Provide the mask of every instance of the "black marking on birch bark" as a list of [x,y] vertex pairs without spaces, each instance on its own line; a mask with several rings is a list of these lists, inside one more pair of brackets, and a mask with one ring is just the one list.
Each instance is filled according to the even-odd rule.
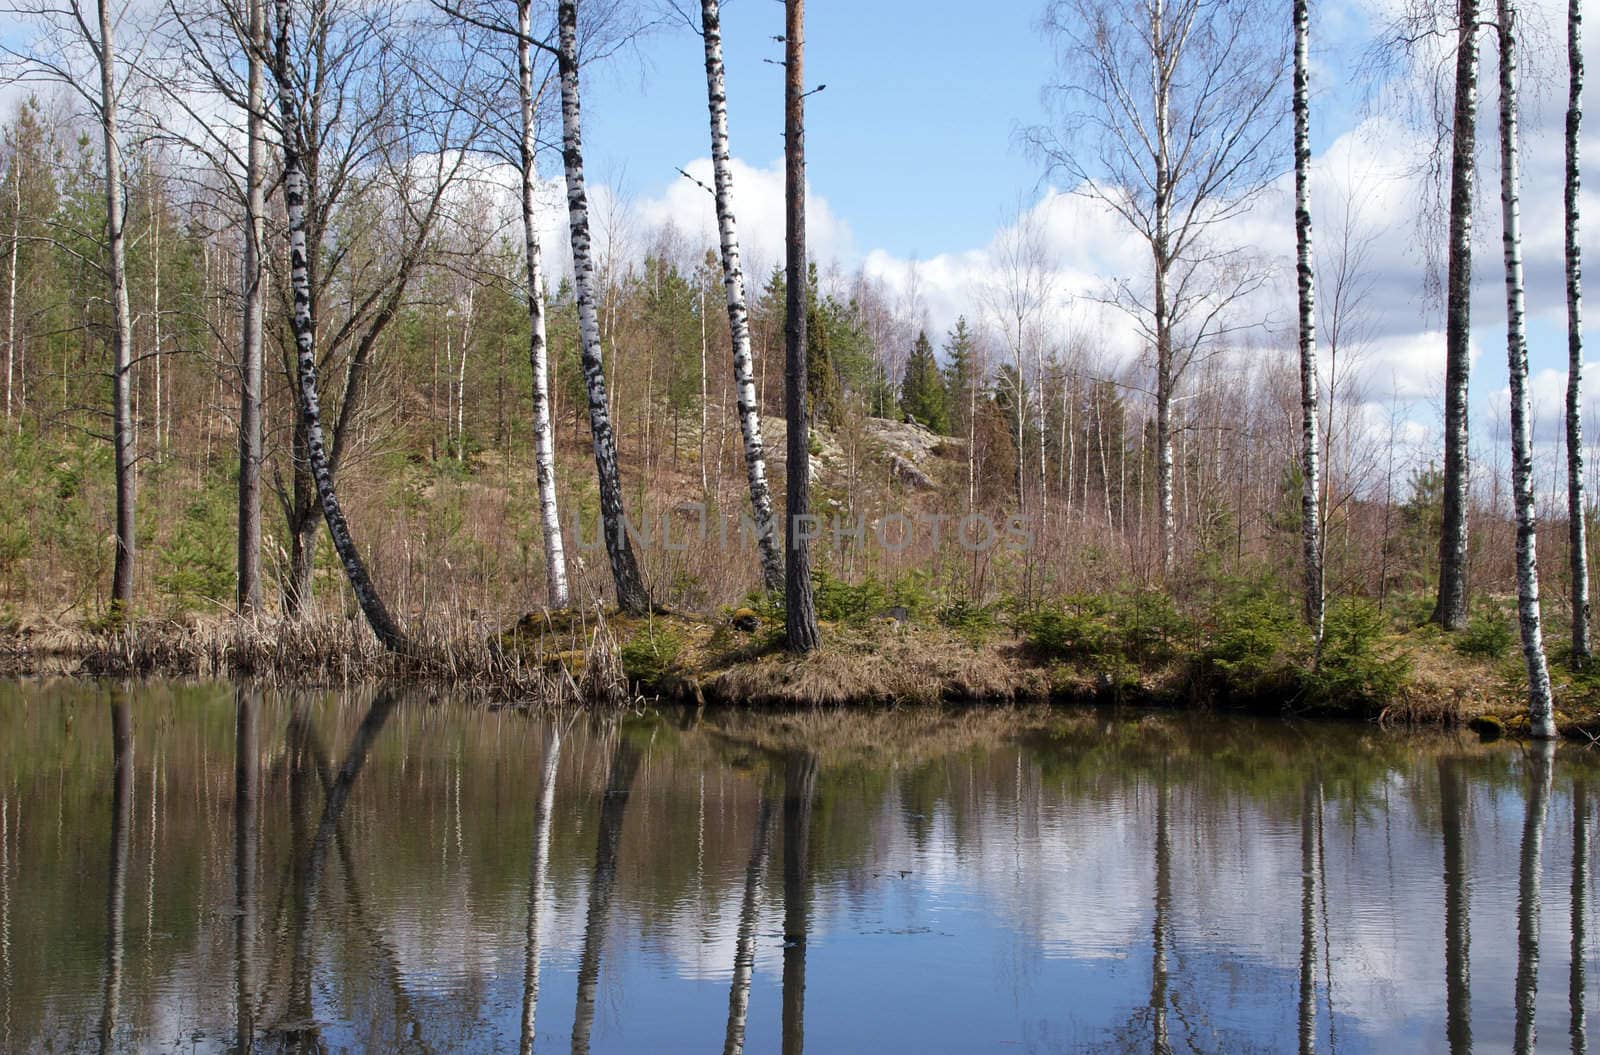
[[289,71],[289,0],[274,0],[278,20],[274,72],[282,123],[282,144],[284,159],[284,193],[288,219],[293,311],[291,323],[296,345],[299,401],[309,465],[329,533],[352,590],[373,632],[387,649],[398,652],[410,651],[409,643],[383,603],[354,544],[335,491],[323,438],[316,375],[314,321],[311,315],[305,227],[306,223],[307,176],[298,140],[300,129],[294,87]]
[[581,149],[580,106],[576,34],[576,0],[561,0],[558,6],[558,58],[563,120],[563,152],[576,294],[582,350],[581,357],[585,378],[605,540],[619,606],[625,611],[642,615],[651,605],[625,527],[624,508],[608,406],[595,302],[594,277]]

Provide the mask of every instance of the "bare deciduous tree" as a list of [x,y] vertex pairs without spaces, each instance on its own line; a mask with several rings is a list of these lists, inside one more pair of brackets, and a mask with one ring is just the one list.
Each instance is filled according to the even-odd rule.
[[1156,454],[1162,569],[1169,573],[1175,560],[1176,532],[1173,487],[1173,399],[1184,372],[1197,353],[1227,329],[1227,308],[1260,284],[1259,274],[1238,251],[1214,244],[1217,226],[1246,212],[1255,194],[1277,174],[1279,153],[1273,146],[1283,110],[1278,94],[1288,62],[1288,35],[1252,4],[1231,0],[1053,0],[1046,10],[1045,26],[1057,44],[1061,78],[1046,89],[1058,109],[1057,127],[1032,129],[1028,139],[1053,171],[1069,177],[1077,191],[1108,206],[1147,245],[1151,256],[1151,287],[1144,296],[1123,285],[1114,300],[1135,318],[1154,350],[1156,382]]

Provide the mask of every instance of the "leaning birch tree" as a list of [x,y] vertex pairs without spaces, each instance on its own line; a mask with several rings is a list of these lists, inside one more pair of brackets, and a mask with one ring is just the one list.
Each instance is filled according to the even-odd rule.
[[715,208],[718,223],[723,280],[731,337],[737,406],[744,449],[744,458],[764,584],[768,593],[778,592],[783,586],[783,572],[776,544],[770,491],[766,476],[765,455],[753,370],[751,342],[739,243],[732,203],[733,180],[727,123],[727,100],[722,51],[718,0],[701,0],[701,33],[704,45],[713,168]]
[[531,403],[536,479],[545,554],[548,605],[557,610],[570,603],[562,532],[560,524],[555,483],[554,432],[550,409],[548,346],[546,328],[542,251],[538,223],[536,143],[538,97],[534,85],[532,21],[532,0],[517,0],[517,64],[520,110],[520,151],[521,201],[527,276],[527,308],[530,325],[529,358],[531,370]]
[[809,554],[809,426],[807,410],[807,272],[805,215],[803,46],[804,0],[785,0],[785,166],[786,244],[785,397],[787,423],[785,606],[786,645],[789,651],[800,654],[816,649],[819,640]]
[[1309,57],[1309,21],[1308,0],[1293,0],[1294,51],[1293,108],[1295,180],[1296,267],[1299,320],[1299,348],[1302,415],[1301,430],[1302,449],[1301,526],[1304,564],[1305,616],[1317,651],[1320,655],[1324,624],[1324,604],[1319,499],[1318,375],[1315,324],[1314,261],[1310,204]]
[[283,194],[287,214],[292,308],[291,325],[295,349],[300,424],[308,466],[330,535],[351,588],[373,632],[388,650],[403,651],[410,645],[377,592],[353,540],[336,493],[324,440],[317,377],[316,329],[311,306],[312,295],[307,234],[309,180],[304,163],[299,91],[290,62],[290,0],[274,0],[276,24],[273,70],[281,125],[280,134],[283,163]]
[[610,416],[596,304],[597,288],[581,142],[576,0],[562,0],[558,5],[558,67],[560,80],[565,178],[583,373],[587,393],[592,442],[598,480],[602,526],[619,607],[626,612],[643,615],[650,603],[627,532],[614,434]]
[[1569,0],[1567,30],[1569,92],[1565,126],[1565,267],[1568,332],[1568,379],[1566,395],[1566,428],[1571,599],[1572,662],[1575,667],[1586,664],[1591,654],[1583,443],[1581,420],[1582,349],[1581,249],[1579,239],[1579,200],[1581,187],[1579,138],[1582,116],[1582,92],[1584,69],[1582,50],[1582,0]]
[[1498,0],[1499,76],[1500,101],[1499,112],[1502,227],[1507,309],[1507,347],[1511,405],[1512,479],[1516,526],[1516,555],[1519,621],[1528,685],[1529,713],[1532,735],[1543,740],[1556,737],[1550,681],[1542,640],[1536,549],[1536,515],[1524,307],[1523,265],[1520,226],[1516,30],[1517,11],[1513,0]]
[[1278,99],[1288,58],[1287,37],[1252,4],[1213,0],[1051,0],[1043,24],[1057,43],[1060,79],[1047,87],[1047,96],[1061,108],[1055,127],[1031,129],[1028,137],[1051,171],[1068,177],[1077,192],[1103,204],[1133,231],[1151,255],[1149,288],[1118,287],[1110,299],[1132,317],[1154,353],[1157,487],[1161,566],[1169,574],[1175,562],[1177,530],[1174,495],[1174,402],[1185,371],[1202,351],[1229,330],[1227,307],[1262,284],[1260,271],[1238,247],[1221,246],[1212,236],[1220,225],[1243,214],[1279,170],[1274,142],[1282,113]]

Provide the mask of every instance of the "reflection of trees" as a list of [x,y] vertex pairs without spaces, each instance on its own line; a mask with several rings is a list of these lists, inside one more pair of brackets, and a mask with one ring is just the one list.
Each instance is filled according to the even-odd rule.
[[256,714],[260,700],[259,691],[252,687],[236,688],[235,783],[235,975],[237,1048],[242,1051],[250,1051],[254,1042],[255,1022],[254,1004],[255,996],[254,958],[257,863],[259,828],[259,757],[256,736]]
[[1315,1049],[1316,992],[1315,987],[1316,946],[1315,913],[1317,842],[1315,816],[1319,791],[1314,780],[1307,780],[1302,797],[1301,822],[1301,945],[1298,1012],[1298,1047],[1301,1055],[1310,1055]]
[[1470,1055],[1472,1048],[1470,992],[1470,917],[1468,860],[1465,839],[1467,795],[1459,759],[1441,757],[1437,764],[1440,793],[1445,921],[1445,955],[1447,1037],[1451,1055]]
[[625,732],[618,729],[607,784],[601,803],[596,852],[578,979],[577,1003],[572,1036],[572,1052],[577,1055],[588,1052],[593,1023],[602,949],[614,892],[621,833],[629,797],[640,760],[640,752]]
[[1547,740],[1535,740],[1528,748],[1529,776],[1520,859],[1518,907],[1518,958],[1515,986],[1516,1016],[1514,1050],[1518,1055],[1533,1052],[1536,1042],[1535,1017],[1540,934],[1542,852],[1552,774],[1554,744]]
[[535,1018],[538,1000],[540,967],[541,911],[548,871],[551,824],[555,786],[562,744],[561,725],[551,719],[546,730],[538,795],[536,799],[532,849],[530,856],[529,875],[528,914],[525,944],[524,995],[520,1045],[521,1055],[531,1055],[535,1036]]
[[1569,994],[1571,1048],[1573,1055],[1585,1055],[1587,1048],[1585,1000],[1586,983],[1585,972],[1585,926],[1588,907],[1587,877],[1589,864],[1588,805],[1587,780],[1581,777],[1574,780],[1572,793],[1573,809],[1573,849],[1571,893],[1571,932]]
[[1167,1019],[1168,1001],[1168,968],[1167,961],[1168,923],[1172,895],[1168,784],[1164,767],[1157,786],[1155,854],[1155,907],[1152,931],[1152,980],[1150,1000],[1152,1015],[1152,1055],[1172,1055]]
[[810,840],[813,806],[819,768],[816,754],[797,750],[787,755],[784,782],[784,932],[782,1032],[783,1055],[799,1055],[803,1051],[806,945],[810,919]]
[[99,1035],[101,1052],[110,1052],[119,1012],[124,954],[124,921],[133,791],[133,731],[128,699],[124,690],[116,689],[111,698],[114,777],[108,879],[104,995]]
[[767,784],[763,781],[753,844],[747,869],[739,920],[734,969],[730,988],[729,1009],[725,1036],[724,1055],[740,1055],[744,1046],[749,997],[755,958],[755,938],[760,892],[765,884],[775,803]]
[[[316,903],[321,889],[329,850],[339,844],[353,906],[358,904],[357,872],[347,855],[340,829],[340,818],[371,749],[396,706],[395,696],[387,691],[378,693],[354,737],[338,772],[325,786],[323,809],[313,837],[306,828],[309,780],[326,777],[318,760],[321,753],[306,713],[298,707],[290,720],[289,745],[291,758],[290,791],[293,853],[293,919],[288,1018],[282,1038],[292,1050],[324,1051],[319,1025],[314,1020],[311,985]],[[401,1018],[416,1023],[401,1004]],[[403,1000],[403,992],[396,983],[397,1000]]]

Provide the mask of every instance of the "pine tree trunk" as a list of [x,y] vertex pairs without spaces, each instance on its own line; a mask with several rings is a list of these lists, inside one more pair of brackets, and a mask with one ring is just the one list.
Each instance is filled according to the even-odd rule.
[[260,560],[261,532],[260,480],[262,457],[263,330],[265,301],[264,270],[261,265],[266,205],[265,183],[264,84],[261,55],[265,45],[265,0],[249,0],[247,57],[248,65],[246,193],[246,228],[243,250],[243,273],[244,297],[241,338],[236,600],[241,615],[257,612],[261,605]]
[[1531,734],[1546,740],[1555,736],[1550,682],[1542,640],[1536,548],[1536,518],[1524,311],[1523,263],[1520,236],[1519,168],[1516,32],[1516,12],[1513,0],[1498,0],[1500,55],[1500,124],[1502,225],[1506,276],[1508,363],[1511,395],[1512,481],[1516,519],[1519,622],[1528,682]]
[[716,206],[724,287],[730,328],[739,419],[744,447],[744,457],[764,586],[770,594],[782,590],[783,574],[774,530],[770,489],[767,481],[760,413],[753,377],[751,342],[740,251],[732,202],[731,158],[727,128],[726,90],[721,44],[718,0],[702,0],[702,18]]
[[1478,0],[1459,0],[1450,204],[1446,320],[1445,428],[1443,518],[1440,541],[1440,585],[1433,620],[1448,630],[1465,627],[1469,599],[1467,579],[1469,490],[1470,486],[1468,394],[1470,367],[1470,322],[1472,213],[1475,173],[1475,137],[1478,91]]
[[315,328],[311,310],[311,294],[306,233],[308,180],[299,142],[298,100],[289,67],[289,0],[275,0],[277,23],[275,79],[282,124],[283,184],[288,223],[293,307],[292,326],[296,349],[299,401],[308,465],[333,544],[343,565],[352,590],[376,637],[390,651],[405,651],[410,646],[378,594],[353,541],[336,494],[324,442],[316,371]]
[[136,461],[130,391],[132,328],[127,282],[124,202],[112,16],[108,0],[99,0],[99,48],[101,95],[101,130],[103,135],[110,289],[112,308],[112,398],[115,481],[115,553],[110,612],[114,621],[131,617],[135,552]]
[[[542,944],[542,913],[548,876],[554,792],[562,745],[561,724],[553,719],[546,730],[534,824],[533,841],[529,870],[528,919],[526,931],[522,1018],[519,1049],[520,1055],[532,1055],[536,1033],[535,1023],[539,992],[540,963]],[[530,6],[527,0],[519,2],[519,24],[522,12]],[[527,38],[527,27],[523,27],[523,38]]]
[[1584,461],[1581,416],[1582,369],[1582,332],[1581,253],[1579,238],[1580,159],[1579,136],[1582,117],[1581,97],[1584,68],[1582,50],[1581,0],[1569,0],[1568,32],[1569,94],[1565,131],[1565,249],[1569,363],[1566,411],[1570,571],[1571,575],[1572,665],[1583,666],[1591,657],[1586,517],[1583,473]]
[[1304,562],[1305,617],[1312,631],[1315,650],[1320,655],[1324,622],[1321,527],[1319,513],[1318,375],[1315,324],[1315,301],[1309,178],[1311,155],[1309,127],[1309,23],[1308,0],[1293,0],[1294,45],[1293,103],[1297,250],[1297,272],[1302,428],[1302,538]]
[[531,33],[531,0],[518,0],[518,67],[521,114],[522,211],[528,288],[527,307],[530,324],[531,399],[537,487],[544,545],[548,606],[553,609],[564,609],[570,602],[555,482],[554,429],[549,384],[549,356],[545,315],[545,296],[537,209],[536,122]]
[[577,0],[561,0],[558,6],[559,64],[563,122],[563,149],[574,276],[584,372],[604,534],[619,606],[627,613],[642,614],[649,610],[649,601],[628,536],[602,358],[596,304],[596,286],[581,146],[577,43]]
[[810,566],[809,542],[805,535],[810,521],[806,343],[807,271],[805,216],[803,37],[804,0],[786,0],[785,73],[786,211],[786,256],[785,385],[787,425],[787,480],[785,598],[786,643],[790,652],[803,653],[815,649],[819,642]]

